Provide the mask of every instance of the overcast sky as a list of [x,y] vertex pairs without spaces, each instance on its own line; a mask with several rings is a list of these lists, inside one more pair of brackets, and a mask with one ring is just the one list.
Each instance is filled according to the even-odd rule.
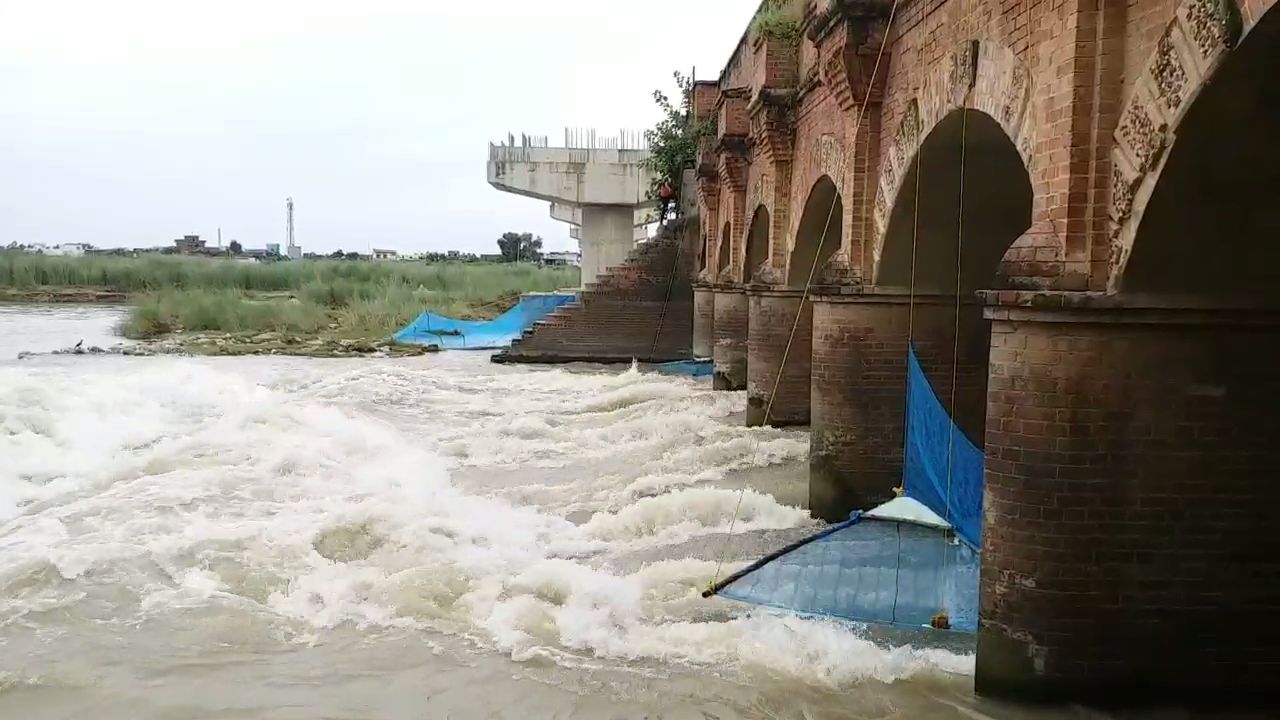
[[696,67],[700,78],[715,78],[748,22],[757,0],[479,0],[220,0],[216,2],[125,0],[0,0],[0,246],[9,242],[89,242],[99,246],[152,246],[188,233],[239,239],[246,248],[283,241],[285,196],[295,198],[298,241],[307,251],[368,250],[371,245],[407,251],[458,249],[490,253],[504,230],[542,234],[549,250],[573,247],[565,225],[549,220],[547,204],[501,193],[485,183],[486,143],[512,131],[563,137],[564,126],[596,127],[601,134],[647,127],[656,119],[651,90],[672,88],[671,71]]

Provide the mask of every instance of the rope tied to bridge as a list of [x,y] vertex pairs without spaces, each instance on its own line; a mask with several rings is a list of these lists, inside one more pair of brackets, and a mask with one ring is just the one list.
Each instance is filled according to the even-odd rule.
[[[799,325],[822,254],[836,205],[841,201],[837,191],[833,196],[827,219],[812,262],[783,354],[766,404],[763,420],[765,424],[769,423],[773,405]],[[716,571],[708,586],[708,594],[715,594],[722,566],[731,544],[734,529],[746,490],[744,486],[739,493],[726,538],[717,561]],[[878,76],[887,46],[891,28],[901,0],[893,1],[871,75],[872,85]],[[862,101],[854,126],[855,140],[860,136],[865,115],[872,94],[869,88]]]

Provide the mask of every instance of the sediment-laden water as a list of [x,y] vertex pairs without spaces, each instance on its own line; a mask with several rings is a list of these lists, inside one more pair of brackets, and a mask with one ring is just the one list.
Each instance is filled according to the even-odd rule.
[[[486,354],[448,353],[405,360],[216,359],[40,356],[17,361],[16,352],[110,341],[116,309],[0,308],[0,718],[713,718],[1024,718],[1042,715],[977,701],[970,693],[973,658],[966,649],[876,644],[858,627],[784,615],[699,595],[726,554],[725,571],[814,527],[803,509],[807,432],[742,428],[743,394],[710,392],[708,384],[618,368],[505,367],[489,364]],[[744,486],[734,536],[725,532]]]

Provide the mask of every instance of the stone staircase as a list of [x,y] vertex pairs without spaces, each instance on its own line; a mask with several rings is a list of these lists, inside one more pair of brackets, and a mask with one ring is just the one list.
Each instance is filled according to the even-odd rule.
[[531,327],[508,349],[493,356],[495,362],[528,363],[599,362],[662,362],[692,358],[692,276],[695,257],[689,249],[682,222],[664,225],[655,238],[635,246],[625,261],[580,291],[577,301],[561,306]]

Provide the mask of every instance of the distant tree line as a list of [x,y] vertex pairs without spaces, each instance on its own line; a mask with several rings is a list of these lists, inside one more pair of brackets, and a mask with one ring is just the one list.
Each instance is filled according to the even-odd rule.
[[506,232],[497,241],[503,262],[540,262],[542,258],[543,240],[540,236],[536,237],[529,233]]

